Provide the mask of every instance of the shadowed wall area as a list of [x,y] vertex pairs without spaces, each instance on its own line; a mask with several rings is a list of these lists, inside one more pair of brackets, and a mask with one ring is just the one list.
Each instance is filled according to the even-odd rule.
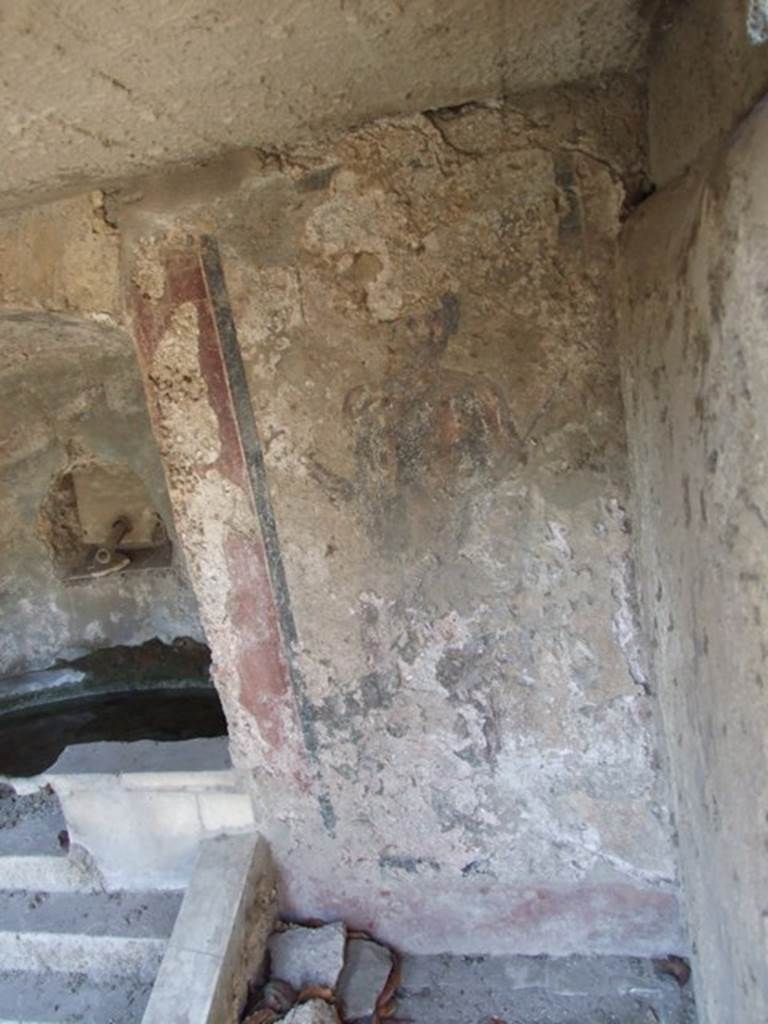
[[[33,313],[8,313],[0,318],[0,470],[3,513],[0,527],[2,632],[0,636],[0,677],[49,667],[57,658],[68,658],[114,644],[132,644],[156,637],[169,641],[180,635],[201,638],[194,601],[179,553],[170,567],[67,584],[52,546],[58,536],[59,553],[66,561],[79,546],[77,513],[66,507],[75,500],[60,494],[51,502],[49,493],[63,472],[90,465],[122,468],[142,483],[159,513],[172,532],[160,462],[151,440],[140,381],[129,336],[113,327],[65,317]],[[114,479],[111,497],[119,507],[126,497],[119,472]]]

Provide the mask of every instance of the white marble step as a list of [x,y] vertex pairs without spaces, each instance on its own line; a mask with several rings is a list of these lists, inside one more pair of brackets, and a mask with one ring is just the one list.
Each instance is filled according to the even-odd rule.
[[[230,769],[104,773],[48,774],[30,779],[10,779],[0,791],[0,856],[55,856],[67,842],[75,857],[90,861],[107,890],[156,890],[183,889],[187,885],[201,840],[212,835],[248,832],[254,827],[253,806],[236,773]],[[61,885],[78,883],[71,870],[47,865]],[[32,881],[22,887],[44,889],[46,885]],[[17,862],[13,869],[21,872],[25,866]],[[18,888],[20,884],[12,882],[7,888]]]

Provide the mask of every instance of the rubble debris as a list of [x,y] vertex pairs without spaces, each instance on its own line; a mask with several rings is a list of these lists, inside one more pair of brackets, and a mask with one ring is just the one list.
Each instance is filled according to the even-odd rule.
[[397,954],[393,952],[393,966],[390,972],[389,977],[377,1000],[374,1018],[374,1024],[379,1024],[382,1020],[392,1019],[397,1009],[396,995],[401,983],[402,971],[402,958]]
[[681,957],[674,955],[670,955],[664,958],[658,958],[653,961],[654,968],[657,974],[664,974],[669,975],[675,979],[682,988],[689,982],[691,971],[688,961]]
[[395,997],[400,984],[401,958],[394,952],[377,942],[366,932],[348,931],[343,922],[279,925],[268,941],[269,956],[266,984],[262,973],[257,987],[253,987],[242,1016],[242,1024],[273,1024],[278,1021],[288,1024],[353,1024],[389,1024],[394,1021],[397,1008]]
[[248,999],[243,1016],[243,1024],[268,1024],[282,1017],[297,1002],[297,994],[295,990],[289,983],[282,980],[273,978],[268,980],[254,995]]
[[334,992],[331,988],[323,986],[310,986],[300,992],[297,1002],[303,1003],[313,999],[321,999],[327,1002],[334,1002]]
[[273,978],[267,982],[263,989],[261,1002],[264,1007],[274,1010],[279,1014],[284,1014],[293,1006],[297,999],[297,992],[290,983],[279,978]]
[[393,956],[390,950],[370,939],[350,939],[347,943],[344,966],[338,981],[337,994],[345,1022],[373,1016],[376,1011],[379,998],[387,985],[393,966]]
[[271,1024],[281,1018],[274,1010],[265,1008],[255,1010],[253,1013],[247,1015],[243,1020],[243,1024]]
[[282,932],[276,932],[271,936],[268,947],[271,959],[271,976],[287,982],[299,991],[311,986],[334,989],[343,966],[346,937],[346,930],[343,922],[335,922],[319,927],[290,926]]
[[339,1017],[334,1007],[322,999],[313,999],[295,1007],[284,1019],[285,1024],[340,1024]]

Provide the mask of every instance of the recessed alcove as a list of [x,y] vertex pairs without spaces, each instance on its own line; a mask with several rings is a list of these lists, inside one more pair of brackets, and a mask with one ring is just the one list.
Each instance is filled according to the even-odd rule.
[[[176,548],[163,474],[149,424],[132,341],[128,333],[107,324],[54,314],[8,312],[0,315],[0,595],[3,610],[0,634],[0,774],[25,775],[48,769],[66,747],[103,741],[178,740],[226,735],[226,724],[209,671],[210,659],[181,554]],[[113,529],[122,519],[128,528]]]
[[52,562],[58,575],[67,582],[88,583],[108,575],[139,570],[164,568],[172,565],[172,546],[163,518],[154,506],[143,481],[129,466],[99,462],[92,459],[75,463],[56,474],[41,505],[38,520],[39,534],[49,549]]

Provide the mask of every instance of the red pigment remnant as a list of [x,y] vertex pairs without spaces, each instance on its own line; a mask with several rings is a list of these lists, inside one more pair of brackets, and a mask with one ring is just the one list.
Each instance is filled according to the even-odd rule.
[[[542,948],[560,948],[564,954],[577,951],[581,945],[608,953],[615,949],[618,934],[622,949],[644,957],[665,946],[681,915],[675,894],[621,883],[598,885],[579,884],[526,887],[501,883],[479,885],[469,880],[458,881],[448,894],[443,879],[420,878],[411,890],[399,891],[365,885],[364,896],[347,881],[329,885],[327,879],[313,876],[305,862],[281,864],[285,913],[312,913],[326,920],[343,919],[351,929],[371,929],[374,920],[377,939],[397,947],[410,942],[411,952],[434,952],[435,937],[451,932],[467,935],[469,954],[491,949],[501,953],[537,953]],[[471,935],[467,929],[467,907],[471,907]],[[677,951],[684,952],[686,942],[681,934]],[[306,892],[314,893],[310,906],[306,903]]]
[[217,419],[221,453],[214,467],[237,486],[246,490],[248,478],[221,352],[215,320],[207,288],[198,245],[190,241],[188,250],[172,249],[162,254],[165,274],[165,289],[161,299],[152,299],[134,286],[131,298],[137,325],[137,341],[141,350],[146,353],[146,363],[149,368],[156,346],[167,330],[175,309],[184,304],[192,304],[196,307],[198,326],[198,358],[202,377],[206,385],[209,404]]
[[[154,288],[143,289],[139,280],[131,279],[129,286],[129,305],[134,321],[138,354],[153,428],[160,438],[166,425],[151,373],[156,348],[170,327],[175,311],[182,305],[193,305],[197,314],[197,353],[201,378],[205,382],[207,401],[215,416],[220,453],[215,464],[200,463],[185,466],[188,480],[224,477],[250,496],[252,522],[246,534],[229,530],[225,536],[226,586],[225,596],[211,598],[199,580],[194,580],[196,593],[203,610],[207,602],[224,600],[225,608],[212,608],[212,618],[226,621],[226,628],[210,638],[215,663],[234,667],[229,676],[218,681],[238,697],[242,705],[255,718],[267,751],[284,752],[293,743],[291,754],[298,780],[304,758],[299,729],[286,729],[297,714],[284,655],[277,614],[257,512],[230,391],[214,313],[206,285],[198,242],[190,239],[188,246],[155,249],[156,267],[152,267]],[[189,489],[174,486],[173,455],[162,454],[181,545],[188,551],[193,539],[187,536]],[[189,565],[200,564],[205,575],[205,552],[197,551]],[[157,287],[156,278],[162,282],[162,291]]]
[[273,749],[282,748],[285,739],[281,719],[281,710],[290,698],[275,606],[273,600],[263,601],[270,588],[263,551],[256,551],[257,543],[232,530],[228,530],[225,542],[225,554],[228,576],[231,584],[228,602],[228,620],[238,641],[237,660],[239,670],[240,702],[255,718],[265,743]]

